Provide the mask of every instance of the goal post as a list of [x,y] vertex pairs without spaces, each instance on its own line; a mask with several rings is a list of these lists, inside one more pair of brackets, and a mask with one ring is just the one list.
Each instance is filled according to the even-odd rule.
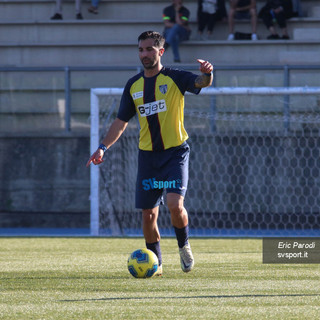
[[[93,154],[97,149],[99,145],[100,133],[99,135],[100,130],[99,103],[99,96],[106,95],[114,95],[121,96],[124,88],[97,88],[95,89],[91,89],[90,94],[90,154]],[[99,167],[92,165],[90,167],[90,232],[92,236],[99,236],[99,211],[100,204],[99,185]]]
[[[186,128],[195,151],[191,159],[204,169],[197,171],[191,165],[190,172],[191,185],[186,197],[190,194],[192,201],[187,203],[191,208],[191,218],[194,223],[193,234],[199,236],[227,235],[229,230],[233,230],[229,234],[244,235],[261,235],[271,230],[286,230],[286,224],[293,230],[299,225],[302,231],[313,229],[312,222],[320,222],[316,208],[320,206],[315,194],[320,189],[320,185],[315,186],[311,181],[312,173],[320,177],[320,171],[314,165],[310,168],[313,172],[307,174],[310,183],[299,185],[303,179],[303,174],[299,174],[301,170],[307,170],[307,162],[313,163],[318,161],[316,149],[309,150],[297,166],[293,156],[284,156],[283,153],[300,152],[296,150],[285,151],[282,145],[286,143],[282,135],[287,129],[283,124],[276,127],[268,128],[276,122],[283,122],[284,117],[292,117],[297,124],[291,131],[292,143],[304,143],[303,148],[308,148],[308,137],[312,137],[312,145],[320,143],[319,127],[320,123],[320,87],[211,87],[200,90],[199,105],[191,99],[190,104],[186,95],[185,117],[187,121]],[[131,218],[124,217],[135,210],[132,196],[134,192],[135,160],[138,144],[137,140],[138,132],[137,122],[132,120],[133,125],[126,138],[130,142],[125,142],[117,148],[112,147],[108,153],[109,163],[98,166],[90,165],[90,227],[92,236],[106,235],[136,235],[139,226],[130,227]],[[90,95],[91,99],[90,112],[91,125],[90,134],[90,150],[91,154],[96,150],[102,138],[116,114],[123,88],[92,88]],[[287,162],[292,162],[289,172],[295,184],[291,189],[287,181],[282,181],[276,178],[277,164],[284,170]],[[268,97],[248,102],[241,101],[241,97]],[[222,99],[221,105],[215,101],[214,112],[210,106],[214,96]],[[281,100],[281,96],[298,96],[297,101],[292,102],[287,99]],[[163,223],[163,229],[167,231],[169,222],[167,218]],[[275,103],[266,101],[272,97],[280,97]],[[258,190],[259,195],[254,195],[255,191],[250,187],[251,182]],[[260,164],[263,164],[262,177],[258,177]],[[293,177],[297,172],[301,181],[296,181]],[[308,210],[306,220],[299,217]],[[127,154],[123,154],[128,146],[133,149]],[[274,165],[269,167],[268,161],[275,161]],[[290,111],[283,109],[283,105],[288,105]],[[105,211],[102,215],[102,201],[106,201],[103,206]],[[212,122],[218,122],[212,131]],[[278,192],[283,192],[283,198],[279,197]],[[281,144],[281,152],[275,149]],[[319,226],[314,232],[319,235]],[[306,193],[312,193],[312,200]],[[279,136],[281,126],[284,130]],[[273,177],[267,178],[271,171]],[[111,167],[122,164],[119,168]],[[276,183],[283,183],[279,188]],[[258,233],[251,233],[254,228]],[[293,211],[294,219],[289,213]],[[309,100],[304,97],[314,97]],[[311,151],[312,157],[308,156]],[[122,223],[125,219],[129,221]],[[224,230],[223,234],[218,232]],[[285,176],[280,177],[285,180]]]

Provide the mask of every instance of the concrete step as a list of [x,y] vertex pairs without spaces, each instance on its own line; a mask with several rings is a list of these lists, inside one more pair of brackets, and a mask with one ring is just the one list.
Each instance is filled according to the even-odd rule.
[[[63,113],[50,114],[50,113],[37,114],[27,113],[23,113],[19,114],[1,114],[0,121],[0,136],[6,133],[10,135],[22,133],[36,133],[34,134],[48,133],[49,135],[56,134],[60,133],[65,131],[65,114]],[[82,113],[72,113],[71,120],[71,125],[72,131],[85,132],[89,134],[90,130],[90,122],[89,113],[84,114]]]
[[[104,0],[100,1],[98,15],[88,13],[87,9],[90,5],[90,1],[87,0],[82,2],[82,13],[85,20],[115,19],[123,20],[134,19],[138,21],[142,21],[146,19],[157,19],[162,20],[162,11],[164,7],[169,5],[171,1],[165,0],[155,0],[151,1],[147,0]],[[31,20],[35,21],[49,19],[54,14],[55,8],[55,0],[7,0],[0,2],[0,21],[14,21],[19,16],[20,21]],[[72,0],[63,0],[63,14],[64,20],[75,20],[75,2]],[[313,11],[313,7],[317,6],[319,0],[306,0],[302,2],[302,9],[304,16],[315,16],[319,17],[317,10]],[[184,5],[191,11],[191,19],[196,19],[197,9],[197,1],[191,0],[184,0]],[[265,3],[265,0],[257,0],[257,7],[258,11]],[[227,11],[230,3],[226,1]]]
[[320,18],[320,6],[318,5],[314,5],[316,6],[312,6],[308,8],[308,16],[316,18]]
[[0,34],[0,43],[10,43],[14,42],[21,43],[69,43],[86,42],[90,43],[114,41],[131,41],[136,40],[140,33],[147,30],[163,31],[163,23],[154,21],[139,22],[131,20],[121,21],[109,20],[87,21],[40,21],[36,22],[30,21],[5,22],[0,22],[1,33]]
[[320,40],[320,33],[319,28],[295,28],[293,31],[293,38],[296,40]]
[[[147,19],[157,19],[162,20],[162,9],[170,4],[170,2],[165,0],[155,0],[151,1],[147,0],[109,0],[107,1],[100,1],[99,6],[99,14],[95,15],[88,12],[87,8],[91,5],[91,1],[82,1],[82,13],[85,20],[104,19],[117,19],[121,20],[134,19],[138,21]],[[18,17],[21,17],[21,20],[29,20],[31,19],[35,21],[47,19],[49,20],[55,11],[55,0],[9,0],[0,2],[0,21],[10,21],[14,20]],[[62,6],[63,16],[64,20],[75,20],[75,2],[72,0],[64,0]],[[188,0],[184,0],[184,3],[190,11],[193,18],[197,17],[196,16],[197,5],[196,1]]]
[[[47,43],[70,43],[84,42],[93,43],[100,42],[105,43],[111,41],[126,41],[131,42],[137,39],[140,33],[146,30],[153,30],[163,33],[163,25],[162,21],[150,20],[143,21],[127,20],[123,21],[109,20],[97,20],[95,21],[22,21],[0,22],[1,33],[0,34],[0,42],[4,44],[13,42],[22,43],[32,43],[36,44]],[[300,36],[297,39],[294,31],[296,29],[306,29],[304,28],[320,29],[320,19],[308,18],[293,18],[288,21],[288,29],[289,35],[295,39],[304,40]],[[228,27],[226,22],[218,22],[215,27],[213,34],[209,40],[226,40],[228,33]],[[246,20],[236,21],[235,30],[242,32],[251,32],[250,22]],[[259,21],[257,33],[260,39],[266,39],[269,34],[269,32],[261,21]],[[190,25],[192,32],[190,40],[195,40],[197,37],[197,25],[196,21],[191,21]],[[318,34],[316,34],[314,39],[318,39]]]
[[[65,44],[61,43],[35,44],[24,43],[14,44],[0,44],[0,60],[4,66],[79,66],[85,65],[90,66],[140,65],[138,55],[136,42],[111,42],[107,43],[73,43]],[[198,41],[188,41],[180,45],[182,63],[194,63],[196,58],[202,58],[212,61],[218,65],[243,64],[249,65],[256,64],[265,64],[278,65],[286,63],[299,64],[313,64],[320,63],[320,57],[319,53],[320,45],[319,41],[284,41],[280,40],[272,41],[263,40],[259,41],[248,41],[208,41],[204,42]],[[172,53],[170,47],[163,58],[163,62],[168,64],[173,61]],[[288,60],[286,57],[289,52],[294,52],[298,54]],[[306,56],[310,57],[311,60],[306,60]]]
[[[0,102],[7,94],[10,98],[10,93],[13,97],[16,92],[27,92],[42,93],[52,92],[52,94],[58,94],[65,89],[65,73],[62,71],[55,71],[58,67],[51,70],[43,69],[40,71],[35,71],[31,68],[26,70],[16,71],[14,69],[9,72],[6,71],[2,72],[0,67]],[[104,70],[102,70],[98,67],[81,68],[73,69],[71,73],[71,86],[73,90],[79,90],[88,89],[94,87],[123,87],[125,84],[128,78],[133,76],[140,71],[141,66],[134,67],[126,65],[128,66],[114,67],[109,67]],[[41,70],[41,67],[36,69],[37,70]]]

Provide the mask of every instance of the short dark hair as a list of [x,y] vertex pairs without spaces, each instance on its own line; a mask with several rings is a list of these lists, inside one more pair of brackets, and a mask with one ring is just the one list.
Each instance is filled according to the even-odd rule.
[[165,39],[160,33],[153,31],[146,31],[142,33],[141,33],[139,37],[138,38],[138,42],[142,40],[151,39],[153,39],[154,40],[154,44],[156,47],[161,48],[163,47],[165,43]]

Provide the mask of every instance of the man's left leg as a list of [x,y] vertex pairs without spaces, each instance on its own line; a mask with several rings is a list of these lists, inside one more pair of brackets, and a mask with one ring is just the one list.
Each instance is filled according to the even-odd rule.
[[171,220],[176,234],[177,242],[178,240],[179,251],[180,257],[181,267],[184,272],[190,272],[194,265],[194,260],[191,249],[188,239],[189,239],[189,235],[188,214],[184,206],[184,197],[177,193],[167,193],[167,204],[171,214]]

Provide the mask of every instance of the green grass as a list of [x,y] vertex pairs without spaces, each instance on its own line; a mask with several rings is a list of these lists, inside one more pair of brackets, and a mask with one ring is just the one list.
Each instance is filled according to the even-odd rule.
[[193,271],[187,274],[181,272],[175,239],[162,239],[162,247],[164,276],[148,279],[135,279],[127,271],[126,262],[130,252],[145,245],[143,239],[69,238],[0,238],[0,319],[62,319],[66,320],[73,319],[81,320],[88,319],[133,319],[138,320],[161,319],[245,319],[319,319],[320,311],[320,274],[319,265],[313,264],[280,265],[262,264],[262,240],[252,239],[190,239],[196,263]]

